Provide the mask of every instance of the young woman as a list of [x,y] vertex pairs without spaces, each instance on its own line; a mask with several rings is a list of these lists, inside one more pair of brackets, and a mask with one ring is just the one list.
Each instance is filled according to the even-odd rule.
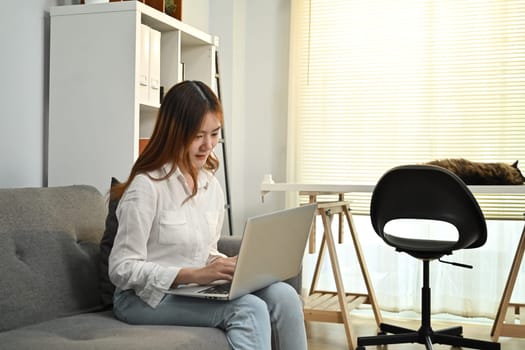
[[111,197],[120,199],[116,213],[119,224],[117,234],[109,259],[109,276],[117,288],[114,297],[114,313],[120,320],[134,324],[153,324],[218,327],[224,331],[232,349],[262,350],[277,349],[301,350],[307,348],[302,306],[295,289],[285,283],[275,283],[261,290],[230,301],[219,301],[175,296],[164,292],[181,284],[193,283],[204,284],[217,280],[231,280],[237,257],[227,257],[216,250],[224,218],[224,194],[214,174],[218,167],[218,161],[212,152],[218,142],[223,116],[221,104],[210,88],[200,81],[184,81],[171,88],[166,95],[160,108],[156,125],[149,143],[134,165],[126,182],[112,188]]

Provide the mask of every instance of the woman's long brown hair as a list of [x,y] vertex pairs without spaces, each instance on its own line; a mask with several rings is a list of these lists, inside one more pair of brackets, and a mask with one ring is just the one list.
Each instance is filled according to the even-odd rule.
[[[199,81],[184,81],[173,86],[166,94],[160,108],[152,135],[147,145],[136,161],[131,170],[129,177],[126,182],[112,186],[110,195],[111,199],[119,199],[133,180],[139,174],[145,174],[161,168],[166,164],[173,164],[172,168],[164,177],[151,179],[159,181],[167,178],[173,174],[178,166],[189,170],[194,183],[197,184],[198,171],[191,162],[188,150],[189,146],[199,131],[206,114],[214,112],[222,126],[223,122],[223,111],[219,100],[212,90],[205,84]],[[217,158],[212,152],[204,165],[205,169],[215,172],[220,164]],[[193,192],[189,198],[195,196],[197,192],[197,186],[193,187]]]

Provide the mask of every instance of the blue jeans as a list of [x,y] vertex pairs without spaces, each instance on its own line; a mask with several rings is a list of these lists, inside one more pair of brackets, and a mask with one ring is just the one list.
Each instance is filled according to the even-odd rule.
[[176,296],[167,294],[156,308],[152,308],[143,302],[132,290],[116,291],[114,297],[114,313],[118,319],[131,324],[196,326],[215,327],[224,331],[229,343],[234,350],[242,349],[251,350],[303,350],[307,349],[306,335],[301,301],[295,290],[289,285],[283,282],[278,282],[251,294],[246,295],[230,301],[220,301]]

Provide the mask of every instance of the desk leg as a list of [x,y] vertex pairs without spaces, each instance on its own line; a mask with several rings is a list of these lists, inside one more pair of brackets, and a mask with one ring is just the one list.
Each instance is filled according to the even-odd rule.
[[[323,234],[309,293],[304,299],[304,311],[305,321],[314,321],[338,323],[343,323],[349,349],[354,350],[356,346],[356,339],[352,333],[350,323],[350,312],[364,303],[368,303],[372,306],[378,327],[381,322],[381,318],[360,245],[355,227],[347,203],[343,202],[328,202],[319,204],[317,214],[321,216],[323,227]],[[369,294],[345,292],[336,247],[336,239],[333,234],[331,226],[335,215],[345,217],[351,233],[356,254],[366,286]],[[328,251],[336,291],[318,290],[317,286],[326,253]]]
[[[338,221],[338,243],[340,244],[344,243],[344,212],[342,212],[338,214],[339,223]],[[338,196],[338,200],[341,202],[345,201],[344,200],[344,193],[340,193]]]
[[[309,239],[309,247],[308,252],[311,254],[315,253],[316,249],[316,216],[314,216],[313,223]],[[309,203],[313,203],[317,202],[316,195],[309,195]]]
[[339,266],[338,259],[333,236],[332,237],[331,225],[333,217],[332,215],[328,216],[324,210],[321,213],[324,229],[324,237],[326,241],[335,282],[342,320],[343,322],[349,348],[350,349],[355,349],[357,343],[355,338],[352,334],[350,325],[348,308],[346,300],[346,296]]
[[309,291],[309,295],[312,295],[315,291],[317,287],[317,284],[319,279],[322,262],[324,261],[324,258],[326,250],[326,239],[324,233],[323,235],[320,247],[318,256],[315,267],[314,273],[312,279],[311,286]]
[[[516,252],[510,271],[496,316],[491,333],[492,340],[497,342],[499,337],[503,335],[525,337],[525,325],[504,325],[505,316],[509,306],[510,301],[515,284],[521,265],[525,249],[525,226],[521,235],[519,244],[516,250]],[[504,331],[508,328],[508,332]]]
[[348,224],[359,264],[364,281],[367,289],[368,295],[368,301],[372,308],[376,322],[379,329],[382,319],[378,304],[368,271],[357,233],[352,217],[352,215],[348,207],[344,206],[343,210]]

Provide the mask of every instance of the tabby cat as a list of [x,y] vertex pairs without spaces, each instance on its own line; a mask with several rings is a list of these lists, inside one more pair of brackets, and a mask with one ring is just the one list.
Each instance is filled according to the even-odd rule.
[[449,159],[435,160],[427,163],[427,164],[436,165],[447,169],[459,176],[467,185],[520,185],[524,183],[525,179],[518,167],[518,160],[512,164],[502,163],[491,163],[475,162],[460,158],[458,159]]

